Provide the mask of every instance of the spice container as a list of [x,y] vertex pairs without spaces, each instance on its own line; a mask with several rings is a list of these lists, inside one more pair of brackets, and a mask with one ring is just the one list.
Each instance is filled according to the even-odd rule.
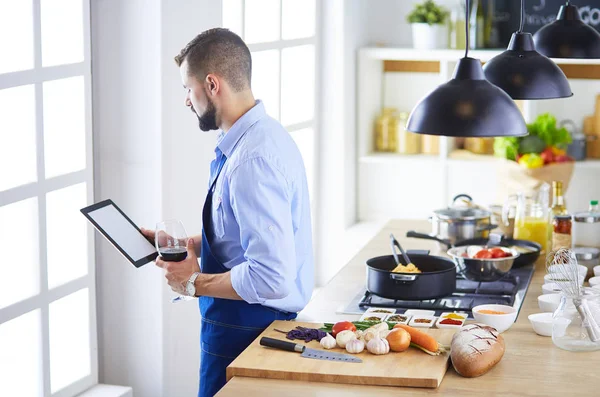
[[463,325],[467,318],[467,315],[460,314],[456,313],[442,313],[438,319],[436,323],[436,328],[459,328]]
[[586,279],[594,275],[593,270],[595,266],[600,266],[600,249],[592,247],[576,247],[572,249],[575,254],[578,264],[587,267],[588,270],[586,275]]
[[572,239],[571,232],[572,226],[571,215],[556,215],[553,222],[552,243],[552,250],[555,251],[561,248],[566,248],[570,249],[572,246]]
[[415,316],[410,320],[409,325],[413,327],[429,328],[433,326],[435,322],[436,318],[433,316]]
[[600,248],[600,211],[598,208],[598,201],[594,200],[590,202],[589,210],[586,212],[575,213],[573,217],[572,238],[573,246],[577,247],[579,246]]
[[385,319],[386,322],[394,323],[399,324],[408,324],[409,321],[411,317],[412,316],[400,314],[389,314]]
[[398,120],[398,124],[396,130],[396,152],[402,154],[416,154],[420,153],[421,149],[421,135],[407,131],[406,129],[406,125],[409,115],[408,113],[404,112],[399,113]]
[[393,108],[384,108],[382,112],[376,121],[375,138],[375,151],[380,152],[392,152],[396,150],[397,145],[396,140],[397,140],[398,118],[397,109]]

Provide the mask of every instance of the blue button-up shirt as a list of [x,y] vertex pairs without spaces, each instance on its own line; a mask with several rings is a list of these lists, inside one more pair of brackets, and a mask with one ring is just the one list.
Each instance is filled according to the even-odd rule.
[[211,212],[215,237],[211,247],[213,254],[226,268],[231,269],[231,279],[234,290],[246,301],[253,304],[260,304],[289,312],[301,311],[310,299],[314,283],[314,265],[311,232],[311,216],[307,180],[302,156],[291,136],[280,123],[268,116],[261,101],[257,101],[256,105],[235,122],[229,131],[220,135],[215,149],[216,157],[211,164],[211,175],[214,175],[223,154],[227,159],[216,182]]

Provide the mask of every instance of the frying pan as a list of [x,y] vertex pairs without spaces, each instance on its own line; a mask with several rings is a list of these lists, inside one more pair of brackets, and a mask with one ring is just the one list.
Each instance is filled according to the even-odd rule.
[[406,233],[406,237],[426,239],[436,241],[445,245],[449,248],[473,245],[510,247],[514,247],[520,254],[515,260],[512,267],[514,268],[518,268],[532,264],[537,260],[540,255],[541,249],[541,245],[535,242],[526,240],[521,240],[509,238],[503,238],[503,236],[499,236],[499,241],[494,241],[493,236],[489,238],[478,238],[465,240],[452,244],[448,240],[444,240],[427,234],[410,231]]

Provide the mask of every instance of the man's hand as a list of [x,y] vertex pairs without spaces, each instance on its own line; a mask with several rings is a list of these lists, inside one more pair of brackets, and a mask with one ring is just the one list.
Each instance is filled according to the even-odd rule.
[[200,270],[194,246],[194,238],[189,238],[187,242],[187,256],[185,260],[178,262],[163,261],[159,256],[156,260],[156,265],[162,268],[166,271],[165,276],[172,290],[182,295],[187,295],[186,290],[186,283],[194,272],[199,272]]

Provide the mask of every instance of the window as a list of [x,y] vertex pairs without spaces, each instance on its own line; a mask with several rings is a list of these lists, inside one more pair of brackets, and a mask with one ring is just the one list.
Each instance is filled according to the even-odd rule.
[[5,55],[0,61],[0,250],[3,259],[0,268],[0,396],[45,396],[70,397],[78,394],[97,383],[97,365],[93,236],[79,209],[93,202],[89,0],[0,0],[0,53]]
[[223,0],[223,26],[233,31],[242,37],[252,53],[253,68],[251,85],[256,98],[262,100],[268,114],[282,123],[296,142],[303,156],[310,191],[314,191],[316,158],[315,141],[316,122],[315,117],[316,90],[315,86],[316,72],[317,27],[316,0]]

